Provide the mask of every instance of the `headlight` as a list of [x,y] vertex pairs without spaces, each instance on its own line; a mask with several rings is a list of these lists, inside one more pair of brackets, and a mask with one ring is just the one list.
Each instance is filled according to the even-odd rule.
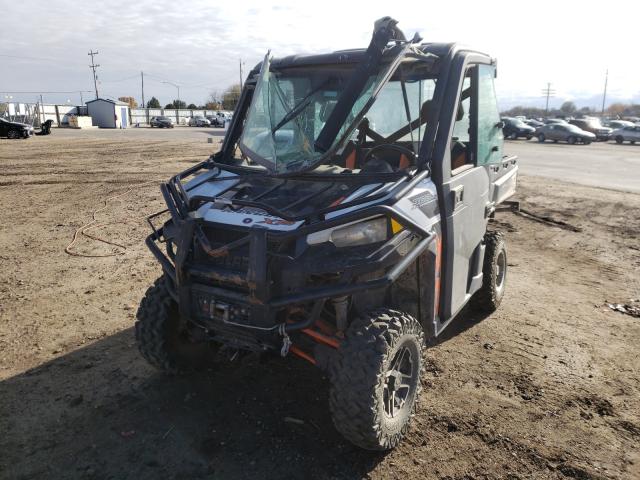
[[386,217],[377,218],[337,227],[312,233],[307,236],[307,243],[313,245],[331,241],[336,247],[344,247],[364,245],[383,241],[388,238],[388,221]]

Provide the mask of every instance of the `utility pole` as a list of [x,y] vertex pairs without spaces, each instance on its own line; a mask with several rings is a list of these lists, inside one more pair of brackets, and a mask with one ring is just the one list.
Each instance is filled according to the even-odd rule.
[[604,90],[603,94],[602,111],[602,115],[604,115],[605,109],[605,105],[607,92],[608,80],[608,68],[606,71],[605,77]]
[[545,114],[545,116],[548,115],[549,105],[549,98],[554,96],[555,94],[555,90],[551,88],[552,83],[547,83],[547,87],[546,88],[542,90],[543,97],[546,97]]
[[243,60],[239,59],[239,71],[240,87],[240,91],[242,91],[243,85],[243,80],[242,65],[242,61]]
[[46,120],[45,111],[44,113],[44,108],[43,97],[41,93],[40,95],[40,107],[42,118],[41,123],[40,121],[41,126]]
[[142,108],[146,108],[144,93],[144,74],[141,70],[141,79],[142,97]]
[[94,55],[98,55],[98,51],[94,52],[91,49],[89,53],[87,54],[91,56],[92,65],[88,66],[92,69],[93,72],[94,84],[96,99],[98,98],[97,79],[96,73],[96,69],[101,65],[97,64],[94,64]]
[[83,93],[82,91],[78,92],[80,93],[81,103],[81,105],[84,105],[83,98]]

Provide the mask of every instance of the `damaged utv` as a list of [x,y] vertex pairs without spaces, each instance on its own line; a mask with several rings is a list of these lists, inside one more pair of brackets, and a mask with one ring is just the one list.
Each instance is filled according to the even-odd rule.
[[149,219],[154,230],[146,242],[165,272],[147,292],[137,314],[136,337],[140,351],[151,364],[169,373],[182,372],[201,363],[216,348],[295,355],[327,371],[331,384],[329,402],[336,428],[355,445],[376,451],[395,447],[405,435],[418,397],[425,345],[439,335],[468,301],[487,313],[497,308],[504,294],[507,260],[501,234],[486,230],[497,206],[515,192],[517,169],[516,158],[504,158],[502,128],[494,92],[495,60],[482,53],[452,44],[423,43],[417,35],[408,41],[389,17],[377,21],[369,48],[275,59],[269,55],[249,74],[220,152],[160,185],[170,218],[162,226],[157,215]]

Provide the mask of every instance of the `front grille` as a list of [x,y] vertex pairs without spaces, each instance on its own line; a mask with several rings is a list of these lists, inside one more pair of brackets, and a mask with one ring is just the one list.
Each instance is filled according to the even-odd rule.
[[[231,270],[238,273],[247,273],[249,266],[249,243],[229,251],[226,255],[215,257],[208,255],[197,241],[196,247],[194,254],[195,260],[205,265],[213,266],[227,270]],[[209,241],[212,248],[219,248],[248,236],[248,232],[210,227],[203,227],[203,232]]]

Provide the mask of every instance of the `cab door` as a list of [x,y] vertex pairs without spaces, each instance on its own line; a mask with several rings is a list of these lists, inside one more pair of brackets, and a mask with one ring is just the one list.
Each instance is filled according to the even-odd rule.
[[[449,152],[451,156],[449,167],[443,162],[443,184],[446,238],[445,252],[446,272],[445,276],[443,321],[455,316],[482,284],[482,265],[484,257],[484,239],[493,192],[493,181],[501,171],[503,135],[493,85],[495,65],[476,64],[467,67],[458,96],[458,109],[451,135]],[[463,161],[459,154],[463,150]]]

